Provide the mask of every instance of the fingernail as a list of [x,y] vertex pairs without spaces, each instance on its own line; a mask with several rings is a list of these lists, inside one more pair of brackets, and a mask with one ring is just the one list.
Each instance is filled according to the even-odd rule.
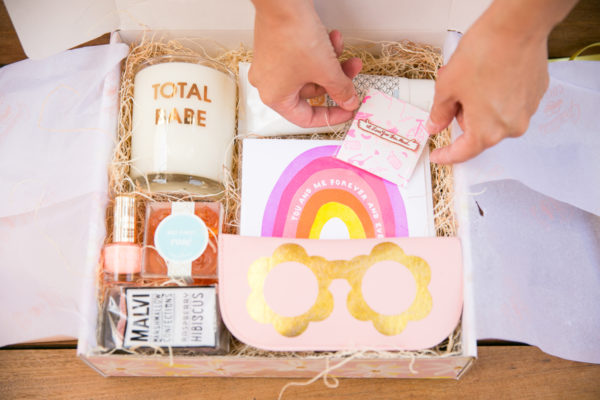
[[435,124],[430,120],[432,119],[428,119],[425,124],[425,130],[431,135],[438,133],[438,129],[437,131]]
[[346,109],[355,109],[358,105],[358,97],[355,95],[352,96],[352,97],[341,104],[342,107]]

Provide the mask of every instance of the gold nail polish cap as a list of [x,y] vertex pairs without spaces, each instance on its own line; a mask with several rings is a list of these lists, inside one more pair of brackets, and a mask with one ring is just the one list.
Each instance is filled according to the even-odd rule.
[[130,243],[135,243],[136,238],[135,209],[135,197],[132,195],[120,195],[115,198],[113,228],[113,242],[117,243],[121,243],[125,242]]

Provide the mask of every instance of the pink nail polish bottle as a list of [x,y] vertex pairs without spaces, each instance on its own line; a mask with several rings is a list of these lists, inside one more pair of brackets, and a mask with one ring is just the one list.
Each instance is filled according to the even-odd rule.
[[135,197],[131,195],[120,195],[115,198],[113,226],[113,242],[105,246],[103,251],[105,279],[115,282],[131,282],[140,276],[141,268],[141,246],[136,243]]

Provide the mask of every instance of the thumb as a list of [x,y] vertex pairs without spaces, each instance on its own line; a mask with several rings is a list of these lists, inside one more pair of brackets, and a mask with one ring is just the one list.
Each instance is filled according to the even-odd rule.
[[431,109],[429,117],[426,123],[425,128],[430,135],[438,133],[448,126],[456,115],[459,109],[459,104],[450,94],[448,87],[443,82],[437,81],[436,85],[433,105]]
[[337,63],[335,70],[330,73],[328,79],[327,79],[321,83],[331,98],[342,108],[348,111],[354,111],[359,105],[359,100],[352,81],[343,71],[340,65]]

